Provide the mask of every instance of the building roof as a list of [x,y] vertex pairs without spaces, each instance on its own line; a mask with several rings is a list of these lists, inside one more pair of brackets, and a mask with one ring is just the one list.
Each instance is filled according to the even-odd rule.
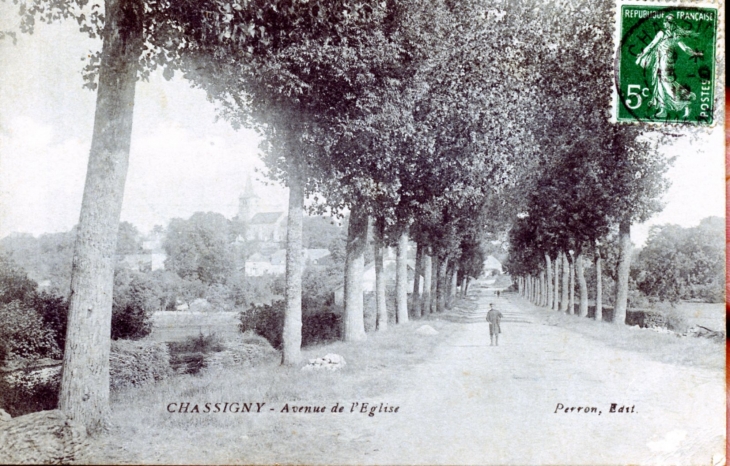
[[271,261],[268,258],[261,254],[257,252],[250,256],[246,261],[247,262],[267,262]]
[[327,256],[331,255],[329,249],[323,248],[316,248],[312,249],[304,249],[303,251],[306,259],[312,261],[316,261]]
[[484,262],[484,270],[498,270],[501,274],[502,272],[502,263],[493,256],[491,255],[487,257],[487,258]]
[[254,215],[250,220],[250,224],[274,224],[283,216],[284,212],[262,212]]

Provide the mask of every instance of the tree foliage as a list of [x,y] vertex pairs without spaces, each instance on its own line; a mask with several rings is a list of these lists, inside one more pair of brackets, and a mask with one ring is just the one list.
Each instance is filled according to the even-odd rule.
[[187,220],[177,218],[170,221],[164,242],[164,247],[167,257],[165,264],[166,269],[176,273],[184,279],[197,280],[205,284],[225,283],[228,277],[232,275],[235,268],[233,240],[231,232],[231,222],[219,213],[205,213],[199,212],[194,214]]
[[724,264],[725,244],[723,240],[725,228],[724,219],[716,217],[709,217],[701,221],[699,226],[687,228],[676,225],[658,225],[651,228],[647,242],[641,251],[633,274],[639,290],[651,298],[663,301],[677,302],[681,299],[698,299],[709,302],[723,302],[724,294]]

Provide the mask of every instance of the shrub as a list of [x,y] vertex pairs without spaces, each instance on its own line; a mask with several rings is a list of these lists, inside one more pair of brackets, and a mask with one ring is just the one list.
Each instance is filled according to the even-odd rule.
[[136,303],[129,303],[123,306],[114,306],[112,310],[111,337],[114,340],[122,339],[137,340],[143,338],[151,333],[152,328],[151,313],[149,313],[141,306]]
[[165,378],[172,374],[169,349],[164,343],[152,342],[139,342],[124,340],[112,341],[110,359],[110,388],[115,389],[127,386],[135,386],[154,382]]
[[325,343],[341,339],[342,332],[341,329],[341,316],[331,312],[322,313],[307,315],[303,317],[302,334],[302,345],[307,346]]
[[170,350],[175,353],[188,353],[199,352],[204,353],[221,351],[225,348],[221,338],[214,333],[209,335],[204,335],[201,331],[197,337],[189,337],[181,342],[172,342],[168,343]]
[[[239,317],[240,321],[239,328],[242,332],[252,331],[268,340],[273,347],[277,349],[281,348],[283,332],[285,301],[277,301],[270,305],[253,306],[249,309],[240,313]],[[322,305],[314,309],[303,308],[302,327],[302,346],[308,346],[341,339],[341,318],[334,305]]]
[[252,331],[268,340],[274,348],[280,348],[282,343],[283,324],[285,304],[285,301],[276,301],[270,304],[255,305],[246,310],[242,311],[239,315],[239,328],[241,332]]
[[60,389],[61,370],[60,365],[37,370],[17,371],[0,378],[0,406],[12,416],[15,417],[38,411],[56,409],[58,402],[58,397]]
[[32,298],[35,293],[37,287],[37,283],[28,278],[27,274],[9,257],[4,254],[0,254],[0,304],[8,304],[13,301],[20,301],[27,304]]
[[170,364],[177,373],[196,374],[205,367],[207,367],[207,360],[206,355],[223,351],[226,349],[221,338],[215,334],[205,335],[201,332],[198,337],[189,337],[181,342],[171,342],[167,344],[170,351]]
[[63,351],[65,344],[66,332],[68,313],[68,302],[62,297],[56,296],[42,291],[33,298],[33,307],[41,316],[46,327],[52,331],[58,348]]
[[61,351],[58,346],[53,332],[45,326],[42,317],[33,309],[16,300],[0,306],[0,342],[3,342],[5,357],[10,358],[14,356],[33,359],[42,357],[57,358],[61,357]]

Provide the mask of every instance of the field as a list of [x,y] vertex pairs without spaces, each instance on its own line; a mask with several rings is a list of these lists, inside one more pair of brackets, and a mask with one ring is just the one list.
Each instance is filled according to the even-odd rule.
[[201,312],[179,311],[164,311],[154,313],[152,317],[153,323],[153,329],[149,338],[155,341],[164,342],[182,341],[189,337],[196,337],[201,334],[206,335],[215,334],[223,338],[234,338],[240,334],[238,327],[238,312]]
[[[724,331],[725,327],[725,303],[704,303],[682,302],[674,306],[674,309],[685,316],[691,325],[699,325],[715,331]],[[669,310],[672,306],[667,303],[658,303],[655,307],[661,310]]]

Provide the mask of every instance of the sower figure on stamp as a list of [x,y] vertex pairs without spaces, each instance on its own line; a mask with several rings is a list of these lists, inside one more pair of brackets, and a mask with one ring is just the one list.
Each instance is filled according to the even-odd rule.
[[636,63],[640,66],[651,71],[652,98],[648,105],[657,109],[656,117],[661,118],[667,117],[667,111],[684,111],[685,119],[689,114],[690,110],[689,105],[692,100],[696,99],[696,95],[678,81],[675,69],[679,48],[692,57],[702,57],[702,52],[695,51],[682,41],[687,37],[695,37],[699,34],[678,27],[672,15],[668,15],[663,22],[663,30],[659,30],[650,44],[646,46],[636,59]]
[[486,320],[489,322],[490,342],[490,346],[497,345],[498,347],[498,336],[501,332],[500,323],[501,319],[503,316],[501,312],[495,309],[493,304],[490,302],[490,309],[487,314]]

